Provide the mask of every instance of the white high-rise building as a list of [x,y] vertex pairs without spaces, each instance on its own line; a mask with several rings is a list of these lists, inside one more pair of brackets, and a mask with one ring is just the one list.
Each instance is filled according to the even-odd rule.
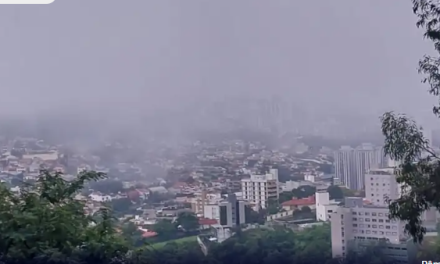
[[394,173],[394,168],[385,168],[383,169],[373,169],[369,171],[365,174],[365,197],[372,205],[379,206],[388,206],[387,199],[394,200],[400,197],[400,187],[396,180]]
[[[414,250],[412,241],[405,232],[405,223],[398,220],[393,220],[389,218],[389,211],[387,199],[394,200],[401,196],[401,186],[397,183],[394,168],[385,168],[383,169],[371,169],[365,176],[365,198],[359,197],[346,197],[344,205],[334,210],[330,217],[332,238],[332,253],[333,257],[343,257],[347,255],[348,250],[357,250],[374,242],[382,241],[386,242],[385,251],[384,253],[395,259],[406,263],[410,259],[414,257]],[[423,225],[427,228],[428,232],[436,230],[437,215],[435,210],[429,210],[422,215]]]
[[233,227],[242,224],[246,223],[245,212],[245,207],[247,202],[237,199],[236,194],[228,194],[226,198],[214,204],[208,204],[204,206],[204,217],[217,220],[219,224],[224,227]]
[[350,189],[356,190],[360,190],[364,189],[364,177],[367,170],[374,168],[380,168],[384,166],[386,162],[384,154],[383,148],[374,146],[370,144],[362,144],[362,145],[354,149],[350,147],[344,146],[339,150],[334,153],[335,174],[335,178],[345,186]]
[[404,225],[402,222],[389,219],[389,211],[388,207],[383,207],[365,204],[362,197],[347,197],[345,200],[345,205],[336,209],[332,214],[330,219],[331,221],[332,253],[333,257],[344,257],[348,251],[350,246],[354,245],[382,240],[382,239],[391,243],[396,244],[407,241],[408,238],[404,231]]
[[270,200],[278,201],[279,197],[278,169],[270,169],[269,173],[262,175],[251,175],[250,178],[244,179],[241,180],[242,187],[242,191],[243,199],[248,201],[256,207],[254,208],[267,208],[268,204]]

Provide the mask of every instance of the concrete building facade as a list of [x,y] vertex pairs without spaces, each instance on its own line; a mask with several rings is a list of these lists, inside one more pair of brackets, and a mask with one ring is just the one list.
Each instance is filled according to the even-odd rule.
[[317,191],[315,194],[315,201],[316,217],[317,221],[329,221],[331,217],[331,215],[339,206],[340,202],[335,201],[331,201],[329,197],[329,193],[325,190],[321,190],[323,191]]
[[216,219],[220,226],[227,227],[233,227],[242,224],[246,223],[246,215],[245,217],[246,211],[245,207],[247,204],[247,202],[242,200],[237,199],[236,194],[228,194],[226,198],[222,200],[215,204],[211,204],[205,205],[204,210],[204,217],[211,219]]
[[251,175],[250,178],[244,179],[241,180],[242,187],[242,191],[243,199],[250,202],[255,208],[267,208],[270,201],[278,201],[279,197],[278,169],[270,169],[269,173],[262,175]]
[[335,178],[343,185],[352,190],[360,190],[364,189],[365,180],[364,179],[365,174],[368,170],[376,168],[381,168],[386,165],[386,160],[384,154],[383,148],[374,146],[370,144],[363,144],[355,149],[344,145],[340,150],[334,152],[335,168]]
[[[385,254],[399,262],[406,263],[415,259],[416,253],[416,247],[409,236],[405,232],[405,223],[399,220],[394,220],[389,217],[388,199],[393,200],[398,198],[402,195],[401,186],[397,183],[394,168],[386,168],[382,169],[372,169],[365,176],[365,198],[361,197],[346,197],[343,206],[339,206],[331,213],[330,220],[331,224],[332,250],[333,257],[345,257],[349,250],[360,250],[373,243],[383,243],[382,247]],[[422,216],[423,224],[428,232],[435,231],[438,217],[438,212],[434,209],[426,211]]]

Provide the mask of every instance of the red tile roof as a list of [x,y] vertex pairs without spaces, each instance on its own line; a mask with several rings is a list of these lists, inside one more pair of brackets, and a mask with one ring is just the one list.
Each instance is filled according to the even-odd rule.
[[157,233],[152,231],[145,231],[147,232],[143,232],[142,237],[146,238],[153,237],[157,235]]
[[213,219],[203,218],[199,218],[199,224],[202,225],[213,225],[217,224],[217,220]]
[[311,197],[300,199],[293,199],[282,203],[282,206],[307,206],[314,205],[315,203],[315,196],[309,196]]

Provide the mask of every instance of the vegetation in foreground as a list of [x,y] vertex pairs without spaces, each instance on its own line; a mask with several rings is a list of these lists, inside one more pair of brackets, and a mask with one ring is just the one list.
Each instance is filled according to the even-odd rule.
[[[385,137],[385,153],[391,158],[401,163],[397,169],[397,181],[402,187],[402,196],[398,199],[390,202],[390,211],[393,218],[402,220],[407,223],[405,229],[412,236],[416,242],[422,242],[426,230],[422,225],[421,219],[422,213],[431,208],[440,209],[440,156],[430,147],[430,143],[423,135],[423,129],[418,127],[416,123],[405,115],[388,112],[382,116],[382,131]],[[424,37],[433,42],[436,53],[440,54],[440,2],[432,0],[413,0],[413,10],[418,19],[417,26],[425,31]],[[429,83],[429,93],[439,98],[440,104],[440,76],[439,72],[440,56],[425,56],[419,63],[419,71],[424,77],[422,83]],[[433,112],[436,117],[440,117],[440,105],[433,106]]]
[[60,173],[52,173],[43,170],[39,179],[35,184],[24,186],[20,193],[14,193],[4,185],[0,185],[0,260],[4,263],[159,263],[206,263],[275,263],[386,263],[379,254],[360,257],[356,255],[350,256],[344,261],[331,259],[330,230],[328,225],[297,232],[282,228],[273,230],[259,229],[243,232],[238,230],[236,235],[223,243],[214,245],[210,248],[208,256],[203,255],[197,242],[191,237],[154,245],[144,244],[136,247],[132,240],[117,231],[117,224],[109,208],[103,208],[98,212],[99,217],[86,215],[84,211],[84,202],[73,199],[88,181],[103,179],[105,175],[95,172],[83,172],[73,181],[66,182]]

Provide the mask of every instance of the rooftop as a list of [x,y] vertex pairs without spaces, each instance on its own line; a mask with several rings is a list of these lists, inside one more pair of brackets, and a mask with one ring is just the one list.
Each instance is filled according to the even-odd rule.
[[389,168],[375,169],[371,169],[368,171],[368,175],[393,175],[395,170],[395,168],[391,168],[391,167]]
[[282,203],[282,206],[303,206],[314,205],[315,203],[315,197],[314,195],[307,198],[299,199],[293,199]]

